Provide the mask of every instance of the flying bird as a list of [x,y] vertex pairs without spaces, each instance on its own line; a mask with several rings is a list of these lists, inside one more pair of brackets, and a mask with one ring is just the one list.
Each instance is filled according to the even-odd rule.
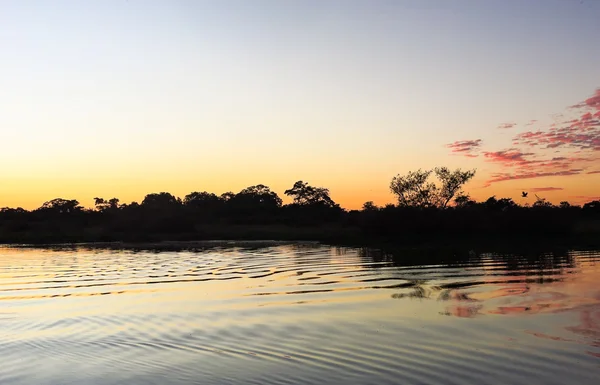
[[527,198],[528,194],[528,192],[522,192],[522,196],[523,198]]

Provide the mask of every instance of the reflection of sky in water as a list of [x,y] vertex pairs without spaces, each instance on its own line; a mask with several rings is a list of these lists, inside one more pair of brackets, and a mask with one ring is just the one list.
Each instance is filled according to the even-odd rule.
[[132,384],[228,383],[383,383],[459,383],[594,383],[600,358],[600,253],[569,253],[524,257],[473,253],[428,265],[418,263],[419,255],[305,245],[289,245],[264,248],[212,248],[199,252],[150,252],[70,250],[0,249],[0,351],[5,361],[0,370],[2,384],[57,383]]

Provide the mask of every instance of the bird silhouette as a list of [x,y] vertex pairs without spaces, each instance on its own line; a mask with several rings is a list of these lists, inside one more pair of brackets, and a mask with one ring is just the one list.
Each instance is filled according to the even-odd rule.
[[528,192],[522,192],[522,196],[523,198],[527,198],[528,194]]

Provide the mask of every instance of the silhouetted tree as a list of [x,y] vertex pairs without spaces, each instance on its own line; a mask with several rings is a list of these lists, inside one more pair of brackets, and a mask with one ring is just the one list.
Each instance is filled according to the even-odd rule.
[[368,201],[363,204],[362,209],[364,211],[377,211],[378,209],[378,208],[374,203],[373,201]]
[[464,194],[460,193],[462,194],[457,195],[455,199],[454,198],[455,206],[458,208],[462,208],[471,207],[475,205],[477,203],[473,200],[472,200],[468,194]]
[[490,197],[482,204],[488,209],[496,209],[498,204],[498,198],[497,200],[495,195]]
[[519,206],[510,198],[503,198],[497,199],[493,196],[486,200],[483,204],[485,208],[489,210],[504,211],[515,208]]
[[140,207],[140,204],[137,202],[134,201],[128,204],[126,203],[120,205],[120,208],[123,210],[130,209],[128,210],[135,209],[136,209]]
[[[399,206],[406,207],[435,208],[446,208],[454,196],[460,193],[463,185],[475,176],[475,170],[463,171],[459,169],[452,171],[445,167],[439,167],[432,170],[422,170],[412,171],[405,175],[398,175],[393,178],[390,184],[390,189],[397,197]],[[431,173],[435,174],[440,183],[439,185],[428,181]]]
[[561,201],[559,205],[560,208],[563,209],[567,209],[572,207],[572,205],[567,201]]
[[536,200],[533,204],[532,207],[537,208],[548,208],[553,207],[552,203],[548,202],[545,198],[542,198],[536,195]]
[[97,198],[94,198],[95,207],[97,211],[104,212],[110,210],[116,210],[120,208],[119,202],[121,201],[117,198],[113,198],[107,201],[105,199],[96,197]]
[[583,205],[583,210],[587,213],[600,214],[600,200],[594,200]]
[[60,198],[57,198],[50,201],[45,202],[38,210],[43,211],[49,211],[62,214],[66,214],[83,211],[83,208],[79,204],[78,200],[68,200]]
[[220,197],[223,201],[228,202],[235,198],[236,194],[232,192],[224,192]]
[[213,207],[221,203],[221,199],[217,195],[213,193],[203,192],[193,192],[185,196],[183,203],[186,207],[195,208],[204,208]]
[[330,207],[334,207],[338,206],[331,198],[329,194],[329,190],[326,188],[310,186],[308,183],[301,181],[296,181],[292,188],[285,191],[284,194],[292,197],[295,204],[302,205],[322,205]]
[[166,192],[162,192],[160,193],[156,193],[148,194],[141,203],[141,207],[148,209],[167,210],[180,207],[182,203],[180,199]]
[[5,214],[23,214],[28,213],[28,211],[20,207],[15,208],[3,207],[5,208],[0,208],[0,213]]
[[244,189],[235,195],[234,199],[237,203],[242,202],[246,205],[256,205],[256,207],[281,207],[282,201],[280,197],[267,186],[260,184],[259,185],[251,186]]
[[[469,239],[503,236],[532,237],[580,237],[597,238],[600,215],[600,200],[589,202],[582,207],[563,202],[557,207],[539,197],[532,207],[517,204],[510,198],[497,198],[493,196],[479,204],[461,191],[462,184],[471,178],[474,171],[436,169],[431,171],[418,171],[394,178],[393,185],[399,192],[399,205],[389,204],[379,208],[371,201],[365,202],[361,210],[345,211],[332,200],[326,188],[311,186],[301,180],[285,193],[295,201],[284,206],[278,195],[265,185],[250,186],[237,193],[227,192],[220,196],[206,192],[192,192],[182,200],[166,192],[146,195],[141,205],[135,202],[122,205],[116,197],[108,200],[98,197],[94,199],[95,211],[83,209],[76,200],[53,199],[34,211],[8,208],[0,208],[0,243],[111,241],[143,241],[270,237],[277,239],[282,234],[284,238],[307,237],[308,233],[312,239],[330,241],[341,235],[348,241],[366,240],[385,243],[456,238],[468,234]],[[428,180],[434,172],[439,180],[436,184]],[[447,209],[449,202],[453,202],[453,209]],[[314,230],[305,230],[310,225]]]

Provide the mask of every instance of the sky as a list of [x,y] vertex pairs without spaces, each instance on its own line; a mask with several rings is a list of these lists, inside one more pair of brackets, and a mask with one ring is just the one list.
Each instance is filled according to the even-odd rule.
[[193,191],[236,192],[250,185],[265,184],[281,195],[298,180],[329,188],[333,199],[345,208],[358,208],[369,199],[380,205],[395,201],[388,188],[393,175],[442,166],[478,170],[466,189],[478,201],[494,195],[526,203],[520,191],[527,191],[557,203],[565,199],[577,204],[600,198],[600,1],[585,0],[419,1],[311,1],[201,1],[155,0],[51,1],[9,0],[0,3],[0,206],[35,208],[52,198],[76,199],[90,207],[94,197],[119,197],[122,202],[141,201],[147,193],[167,191],[181,197]]

